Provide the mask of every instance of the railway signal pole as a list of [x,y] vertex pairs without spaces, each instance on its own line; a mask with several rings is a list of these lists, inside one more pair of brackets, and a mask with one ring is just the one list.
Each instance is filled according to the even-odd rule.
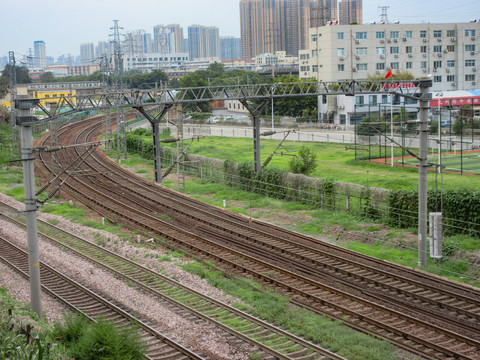
[[427,196],[428,161],[428,118],[429,100],[431,100],[431,95],[428,91],[432,84],[432,80],[420,80],[419,117],[420,122],[419,135],[420,142],[419,155],[419,178],[418,225],[418,265],[421,267],[425,267],[427,263],[427,221],[428,217],[427,210]]
[[18,111],[17,122],[21,127],[21,150],[23,166],[24,187],[25,201],[25,212],[27,227],[28,254],[30,285],[31,303],[32,308],[41,320],[42,316],[41,289],[40,274],[40,269],[38,245],[38,235],[36,211],[37,211],[37,205],[35,191],[34,166],[32,123],[38,119],[30,115],[30,110],[36,106],[39,100],[33,99],[17,99],[15,105]]

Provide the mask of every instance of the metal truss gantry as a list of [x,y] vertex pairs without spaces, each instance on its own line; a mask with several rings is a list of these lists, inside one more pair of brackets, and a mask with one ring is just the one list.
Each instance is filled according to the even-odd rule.
[[[73,98],[62,98],[58,107],[58,111],[62,110],[66,114],[72,112],[93,110],[102,111],[113,108],[135,108],[151,122],[155,133],[155,129],[172,106],[177,105],[202,102],[211,102],[219,100],[239,100],[248,110],[252,116],[254,131],[254,157],[255,169],[256,173],[261,173],[260,148],[260,115],[267,104],[277,98],[329,95],[348,95],[377,93],[394,94],[420,101],[420,81],[391,81],[369,82],[346,81],[342,82],[305,82],[243,85],[213,86],[190,88],[169,89],[163,88],[151,90],[126,90],[118,89],[100,94],[88,95],[78,95]],[[148,108],[159,107],[165,109],[154,116],[148,114]],[[159,158],[160,152],[156,151],[156,165],[159,166],[161,162]],[[156,173],[156,180],[161,183],[161,176],[157,168]],[[48,119],[57,116],[47,112]],[[154,146],[159,146],[157,141]],[[154,138],[159,139],[157,134]]]

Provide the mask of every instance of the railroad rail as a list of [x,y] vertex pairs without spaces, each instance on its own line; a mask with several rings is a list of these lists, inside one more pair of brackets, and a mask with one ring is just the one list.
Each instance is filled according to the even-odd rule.
[[[441,358],[480,359],[480,348],[478,326],[478,317],[480,293],[476,290],[401,267],[372,259],[311,238],[229,213],[201,204],[176,193],[167,190],[117,168],[96,153],[95,158],[102,161],[102,165],[89,161],[90,166],[101,175],[80,180],[74,179],[66,183],[68,193],[113,221],[121,221],[135,228],[140,227],[158,235],[174,248],[180,247],[201,258],[214,259],[225,268],[251,276],[291,295],[294,303],[341,320],[352,327],[385,339],[427,358]],[[94,128],[87,131],[74,130],[71,126],[72,134],[64,129],[65,142],[73,142],[72,133],[83,142],[94,136]],[[173,217],[173,222],[157,217],[163,213]],[[63,154],[61,160],[67,165],[72,155]]]
[[[69,307],[93,321],[99,318],[111,321],[118,327],[123,327],[131,323],[139,325],[141,329],[141,338],[149,348],[146,355],[146,359],[189,359],[200,360],[204,358],[183,346],[159,332],[147,323],[135,317],[125,310],[90,290],[44,263],[40,262],[43,290]],[[0,260],[9,266],[22,276],[28,279],[28,256],[26,252],[0,235]]]
[[[47,222],[38,220],[40,235],[52,243],[84,258],[91,262],[104,268],[146,291],[158,296],[160,301],[167,302],[175,307],[177,311],[181,309],[184,317],[188,317],[192,314],[226,331],[237,338],[241,339],[262,350],[264,359],[268,356],[278,359],[287,359],[318,360],[322,359],[345,360],[343,357],[302,339],[218,300],[194,290],[157,272],[151,270],[127,258],[102,247]],[[6,204],[0,202],[0,208],[6,209],[6,213],[0,212],[0,217],[22,228],[26,227],[23,221],[16,215],[17,210]],[[273,345],[269,346],[264,344],[273,342],[275,340]]]

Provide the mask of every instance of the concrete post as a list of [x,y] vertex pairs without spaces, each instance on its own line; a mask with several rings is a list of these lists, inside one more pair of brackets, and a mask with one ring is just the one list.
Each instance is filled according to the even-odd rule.
[[427,263],[427,196],[428,163],[428,121],[429,99],[428,92],[432,84],[432,80],[420,80],[420,132],[419,137],[420,141],[419,156],[419,185],[418,218],[418,238],[419,242],[418,247],[418,265],[421,267],[425,267]]
[[[24,188],[25,200],[25,212],[27,228],[28,254],[31,301],[32,308],[41,319],[42,317],[41,291],[40,270],[38,243],[38,234],[36,214],[37,208],[35,190],[33,144],[32,127],[30,121],[36,119],[29,116],[30,109],[34,107],[34,102],[30,100],[17,100],[17,104],[18,114],[17,119],[21,126],[21,148],[23,167]],[[25,125],[21,122],[26,119]]]

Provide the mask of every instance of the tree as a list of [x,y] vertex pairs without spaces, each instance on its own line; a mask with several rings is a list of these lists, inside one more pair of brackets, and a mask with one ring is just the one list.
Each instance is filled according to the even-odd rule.
[[[17,83],[20,84],[31,83],[32,81],[29,76],[29,72],[27,67],[23,66],[19,67],[20,66],[15,66],[16,76]],[[12,66],[13,65],[7,64],[4,69],[2,73],[2,77],[7,77],[5,78],[9,79]]]
[[298,156],[292,158],[289,164],[290,171],[293,173],[308,175],[312,173],[316,169],[317,165],[316,160],[316,154],[309,148],[305,144],[298,150]]
[[[276,98],[274,101],[274,114],[281,116],[304,117],[317,119],[318,96],[301,96],[299,97],[294,97]],[[298,77],[291,75],[287,75],[275,78],[274,83],[281,84],[301,83],[301,81]],[[283,86],[287,93],[290,93],[294,94],[299,88],[294,91],[287,86]],[[267,107],[266,112],[271,115],[271,107]]]
[[55,82],[55,77],[53,73],[54,72],[45,72],[41,74],[39,78],[40,82],[45,83],[50,83]]
[[0,98],[2,98],[6,96],[9,90],[9,78],[2,75],[1,77],[0,75]]
[[[264,78],[259,74],[242,70],[237,70],[225,71],[223,64],[217,63],[213,63],[205,70],[199,70],[186,76],[179,80],[180,86],[186,88],[190,88],[212,86],[217,86],[243,84],[248,84],[265,83]],[[211,106],[205,102],[198,102],[186,106],[187,111],[194,111],[211,112]]]
[[1,105],[0,106],[0,124],[1,124],[3,120],[3,122],[8,124],[10,121],[10,109],[7,109],[5,106]]

